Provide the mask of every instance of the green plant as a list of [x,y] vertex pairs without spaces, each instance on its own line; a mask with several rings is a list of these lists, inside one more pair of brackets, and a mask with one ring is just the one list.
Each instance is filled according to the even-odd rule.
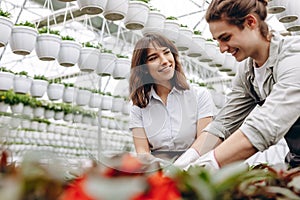
[[52,83],[60,84],[62,82],[61,78],[56,78],[49,80],[49,84],[54,84]]
[[3,10],[0,8],[0,16],[7,17],[5,18],[10,18],[11,17],[11,13],[8,12]]
[[64,36],[60,37],[63,39],[61,40],[66,40],[75,41],[75,38],[72,37],[67,35],[68,36]]
[[4,67],[0,67],[0,72],[8,72],[14,74],[15,74],[13,71],[8,69]]
[[51,30],[51,29],[47,27],[44,27],[40,29],[37,31],[41,34],[48,33],[58,35],[60,35],[60,32],[56,30]]
[[120,54],[116,54],[117,57],[120,58],[130,58],[128,56]]
[[160,10],[150,5],[150,11],[156,11],[160,12]]
[[173,16],[170,16],[166,17],[166,20],[178,20],[178,18]]
[[112,50],[109,50],[104,48],[100,50],[102,51],[100,52],[105,53],[112,53],[113,54]]
[[210,38],[209,38],[205,40],[209,42],[214,42],[214,40]]
[[28,77],[28,72],[26,71],[21,71],[14,74],[22,76],[24,76]]
[[149,0],[129,0],[132,1],[138,1],[146,3],[149,3],[151,1]]
[[16,24],[16,26],[27,26],[32,28],[36,28],[36,25],[28,21],[26,21],[23,23],[24,22]]
[[180,28],[181,27],[187,28],[189,26],[182,24],[180,24]]
[[82,43],[82,46],[85,47],[89,47],[99,49],[101,49],[102,46],[99,42],[97,45],[93,44],[90,42],[89,42]]
[[43,75],[34,75],[34,79],[36,79],[48,81],[48,79]]
[[73,83],[63,83],[66,88],[69,87],[74,87],[76,85]]
[[198,30],[194,30],[194,32],[192,32],[196,35],[202,35],[202,32]]

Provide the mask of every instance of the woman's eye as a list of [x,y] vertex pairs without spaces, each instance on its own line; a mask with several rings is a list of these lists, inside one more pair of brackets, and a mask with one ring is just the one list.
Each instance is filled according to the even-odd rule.
[[149,56],[148,61],[152,61],[155,60],[156,57],[154,56],[151,57],[150,58]]
[[169,50],[167,50],[163,53],[168,54],[172,52]]

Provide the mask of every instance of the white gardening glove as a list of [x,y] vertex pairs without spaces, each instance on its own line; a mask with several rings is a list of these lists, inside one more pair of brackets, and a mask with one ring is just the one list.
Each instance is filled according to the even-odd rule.
[[175,166],[180,168],[184,168],[199,158],[200,156],[197,151],[193,148],[190,148],[180,156],[173,164]]
[[185,166],[184,170],[189,170],[187,169],[191,166],[203,166],[208,169],[211,170],[215,170],[220,169],[220,167],[216,159],[214,154],[214,150],[212,150],[210,151],[199,158],[195,161],[190,164],[186,167]]

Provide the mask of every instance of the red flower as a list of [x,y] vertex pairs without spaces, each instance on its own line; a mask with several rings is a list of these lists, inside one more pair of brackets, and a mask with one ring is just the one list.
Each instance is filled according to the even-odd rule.
[[68,186],[62,195],[60,199],[61,200],[93,200],[93,198],[89,196],[88,195],[84,190],[84,185],[86,181],[86,177],[84,176],[79,178],[78,178],[72,183],[68,185]]
[[142,194],[139,195],[133,198],[133,200],[176,200],[181,199],[181,197],[180,192],[176,186],[176,185],[175,181],[168,177],[164,176],[162,171],[159,171],[149,176],[148,181],[149,185],[149,189],[146,193]]

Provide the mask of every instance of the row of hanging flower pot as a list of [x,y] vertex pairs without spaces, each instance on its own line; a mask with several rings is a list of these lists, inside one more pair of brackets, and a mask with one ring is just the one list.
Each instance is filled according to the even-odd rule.
[[43,97],[46,93],[49,100],[54,101],[61,100],[66,103],[75,103],[80,106],[88,106],[91,108],[100,108],[104,110],[110,110],[113,112],[123,112],[124,114],[128,114],[128,102],[126,97],[116,96],[111,95],[111,93],[104,93],[99,91],[99,90],[80,87],[76,87],[73,83],[62,83],[60,78],[49,80],[43,75],[36,75],[32,78],[28,76],[26,71],[15,73],[1,66],[0,71],[0,91],[7,91],[12,89],[15,93],[22,94],[30,94],[32,97],[39,98]]

